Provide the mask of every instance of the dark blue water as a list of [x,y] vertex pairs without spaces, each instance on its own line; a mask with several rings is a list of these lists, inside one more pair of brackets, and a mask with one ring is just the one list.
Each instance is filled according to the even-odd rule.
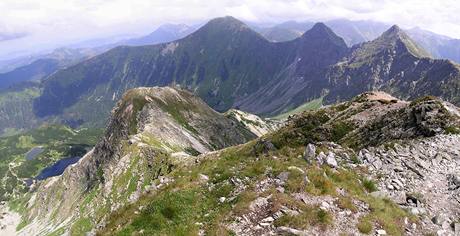
[[82,157],[70,157],[68,158],[64,158],[58,161],[52,165],[43,169],[40,173],[35,179],[39,180],[43,180],[50,177],[61,175],[68,166],[73,164],[77,162]]
[[30,150],[30,151],[25,154],[25,159],[30,161],[31,160],[35,159],[38,155],[42,153],[45,150],[41,147],[35,147]]

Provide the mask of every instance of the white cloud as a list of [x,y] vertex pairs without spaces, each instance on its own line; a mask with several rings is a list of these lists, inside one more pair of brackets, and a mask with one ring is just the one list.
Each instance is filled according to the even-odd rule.
[[3,55],[19,50],[30,50],[34,48],[49,47],[87,38],[104,36],[125,33],[136,33],[152,31],[154,27],[162,23],[169,22],[193,23],[224,15],[232,15],[243,20],[261,22],[279,22],[289,20],[328,20],[336,18],[346,18],[354,20],[371,20],[387,22],[391,24],[396,23],[407,28],[416,26],[453,37],[460,38],[460,2],[456,0],[345,0],[64,0],[0,0],[0,33],[26,33],[30,35],[23,39],[0,43],[0,51]]

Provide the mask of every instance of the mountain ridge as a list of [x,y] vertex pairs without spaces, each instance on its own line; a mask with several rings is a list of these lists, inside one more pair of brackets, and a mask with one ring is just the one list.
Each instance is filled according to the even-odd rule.
[[[224,17],[213,20],[185,38],[169,43],[136,47],[119,47],[101,55],[55,74],[42,83],[43,93],[34,100],[34,112],[39,118],[51,119],[60,123],[103,127],[113,105],[127,89],[142,86],[179,86],[194,92],[206,101],[211,107],[222,112],[231,108],[235,108],[266,116],[271,116],[285,112],[306,102],[324,97],[325,104],[341,101],[368,90],[380,89],[408,99],[432,93],[456,104],[455,85],[456,66],[450,66],[441,60],[421,59],[424,55],[405,33],[388,31],[388,39],[383,36],[376,40],[348,48],[342,39],[324,25],[318,23],[313,29],[297,39],[289,42],[271,43],[240,21],[232,17]],[[450,89],[433,79],[426,80],[423,86],[412,88],[401,79],[410,72],[413,81],[426,75],[439,77],[453,85]],[[417,61],[421,61],[416,70],[409,71]],[[352,75],[355,69],[359,69],[360,74]],[[388,73],[390,65],[392,73]]]

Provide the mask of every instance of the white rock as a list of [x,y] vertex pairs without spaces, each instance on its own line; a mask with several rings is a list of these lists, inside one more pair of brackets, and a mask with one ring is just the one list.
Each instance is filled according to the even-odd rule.
[[382,229],[376,231],[378,235],[387,235],[386,231]]
[[320,208],[324,210],[326,210],[330,207],[329,203],[325,202],[322,202]]
[[319,165],[322,165],[325,161],[327,157],[326,156],[323,152],[321,152],[317,155],[316,159]]
[[220,197],[219,200],[220,203],[224,203],[226,199],[225,197]]
[[330,167],[337,168],[338,165],[336,160],[335,158],[335,154],[333,152],[329,152],[329,153],[326,159],[326,164],[330,166]]
[[274,220],[274,218],[270,216],[268,217],[263,219],[262,222],[273,222]]
[[201,181],[207,182],[209,179],[209,177],[203,174],[199,174],[199,177]]

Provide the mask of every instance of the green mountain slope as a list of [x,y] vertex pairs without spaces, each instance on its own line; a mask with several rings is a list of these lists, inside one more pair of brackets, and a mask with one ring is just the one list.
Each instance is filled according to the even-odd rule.
[[0,136],[15,134],[22,131],[25,131],[38,126],[42,121],[38,118],[37,118],[33,111],[33,100],[39,96],[41,91],[37,83],[23,83],[25,84],[20,84],[6,90],[0,92]]
[[[313,31],[304,38],[285,44],[270,43],[238,20],[230,17],[214,19],[199,30],[183,39],[166,44],[140,47],[120,47],[78,65],[59,72],[44,82],[43,94],[34,102],[35,113],[40,116],[58,115],[67,119],[82,119],[86,122],[101,121],[100,117],[93,117],[94,113],[92,109],[101,111],[106,117],[110,108],[126,89],[141,86],[162,86],[174,84],[193,91],[201,97],[212,107],[220,111],[224,111],[234,106],[235,102],[255,92],[259,88],[271,81],[282,77],[282,71],[290,65],[302,53],[314,53],[321,54],[322,58],[311,55],[312,61],[306,60],[299,63],[298,73],[305,73],[314,66],[322,66],[336,62],[347,49],[345,44],[337,37],[330,41],[320,41],[324,37],[331,38],[332,31]],[[309,39],[317,41],[311,45],[324,48],[313,48],[309,43]]]

